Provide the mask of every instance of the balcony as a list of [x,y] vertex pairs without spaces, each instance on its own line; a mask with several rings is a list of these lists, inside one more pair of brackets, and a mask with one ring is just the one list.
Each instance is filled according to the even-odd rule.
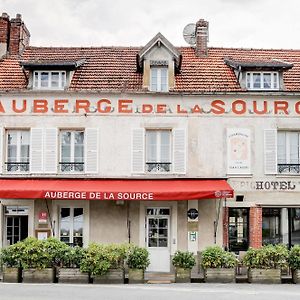
[[300,164],[278,164],[278,173],[286,173],[299,174],[300,172]]
[[29,170],[29,162],[5,162],[6,167],[6,171],[9,172],[28,172]]
[[84,162],[59,162],[60,167],[60,171],[63,172],[83,172],[84,170]]
[[155,173],[165,173],[170,172],[171,168],[171,162],[165,162],[161,163],[155,162],[146,162],[146,172]]

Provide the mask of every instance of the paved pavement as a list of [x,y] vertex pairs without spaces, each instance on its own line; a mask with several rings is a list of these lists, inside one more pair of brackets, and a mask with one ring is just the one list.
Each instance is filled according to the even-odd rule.
[[287,284],[275,285],[236,284],[206,284],[202,283],[153,285],[149,284],[133,285],[94,285],[44,284],[18,284],[0,283],[0,300],[58,300],[62,299],[79,300],[135,300],[139,299],[144,300],[152,299],[159,300],[190,300],[194,299],[201,300],[242,300],[250,300],[254,299],[259,300],[277,300],[281,299],[288,300],[300,299],[300,285]]

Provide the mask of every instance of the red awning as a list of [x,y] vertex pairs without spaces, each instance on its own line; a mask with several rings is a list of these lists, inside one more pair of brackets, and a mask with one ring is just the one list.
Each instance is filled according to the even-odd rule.
[[225,180],[176,179],[156,180],[139,180],[123,179],[125,180],[103,179],[94,180],[86,179],[0,179],[0,198],[11,199],[40,199],[93,200],[190,200],[214,198],[233,197],[233,190]]

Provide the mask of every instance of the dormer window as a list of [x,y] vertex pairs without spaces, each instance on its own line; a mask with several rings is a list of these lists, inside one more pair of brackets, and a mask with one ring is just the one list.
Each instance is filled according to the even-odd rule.
[[46,71],[42,70],[44,71],[34,71],[33,82],[33,88],[36,89],[52,89],[61,90],[65,88],[66,86],[66,72],[64,71]]
[[279,88],[278,80],[279,76],[278,72],[247,72],[246,76],[247,88],[249,90],[278,90]]
[[168,90],[168,66],[151,66],[151,91],[160,92],[167,92]]

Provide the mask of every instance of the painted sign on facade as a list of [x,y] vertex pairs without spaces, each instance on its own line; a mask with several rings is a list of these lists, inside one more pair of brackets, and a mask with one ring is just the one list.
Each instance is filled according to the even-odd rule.
[[251,174],[251,145],[250,130],[241,128],[227,128],[227,159],[228,157],[227,166],[227,174]]

